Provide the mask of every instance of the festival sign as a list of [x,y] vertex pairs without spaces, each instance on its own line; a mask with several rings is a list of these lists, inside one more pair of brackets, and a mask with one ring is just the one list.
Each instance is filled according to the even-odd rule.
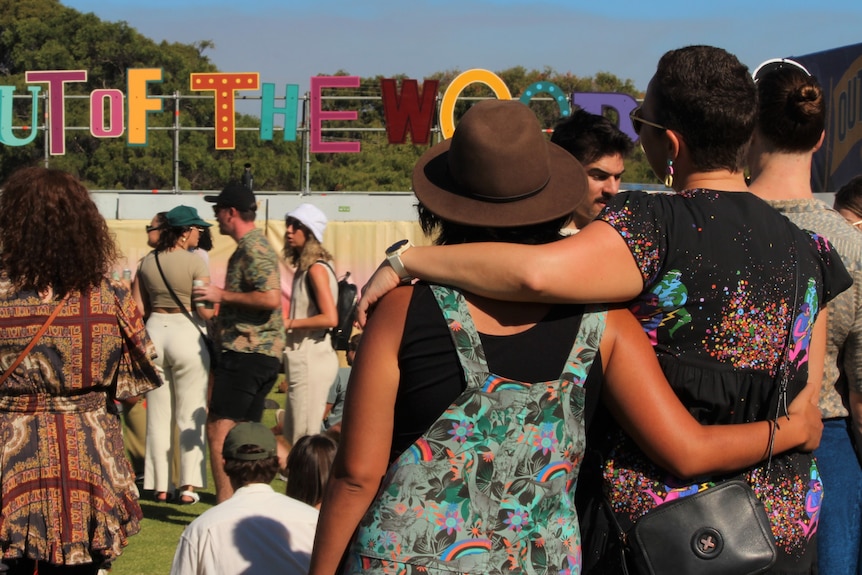
[[[208,72],[190,74],[190,91],[212,93],[215,110],[215,148],[219,150],[235,149],[235,103],[239,92],[260,90],[260,139],[266,141],[273,140],[276,116],[283,121],[283,141],[295,141],[297,132],[298,85],[286,84],[283,107],[278,105],[275,84],[261,82],[257,72]],[[147,118],[152,114],[164,112],[162,98],[148,96],[148,85],[163,81],[161,68],[128,69],[128,84],[126,94],[117,89],[97,89],[90,93],[90,133],[97,138],[119,138],[125,134],[129,146],[147,146]],[[65,98],[67,85],[87,81],[87,70],[26,71],[25,76],[31,101],[32,117],[28,136],[15,136],[13,122],[13,106],[14,86],[0,86],[0,145],[23,146],[33,142],[38,132],[39,96],[43,87],[46,91],[46,122],[49,133],[49,155],[65,155]],[[424,80],[420,90],[418,80],[403,79],[399,88],[395,79],[382,79],[380,85],[388,141],[392,144],[405,144],[409,132],[413,144],[429,144],[439,84],[437,80]],[[358,153],[362,147],[358,141],[325,142],[322,136],[323,123],[329,121],[354,121],[359,116],[357,110],[323,110],[324,89],[357,88],[361,84],[359,76],[317,76],[310,79],[309,114],[310,149],[311,153]],[[609,108],[615,109],[620,119],[620,129],[637,140],[629,115],[638,103],[630,95],[615,93],[573,93],[569,96],[552,82],[537,82],[528,87],[518,99],[526,104],[541,93],[552,97],[564,118],[571,113],[571,103],[599,115]],[[458,75],[442,94],[438,123],[445,139],[454,133],[456,101],[465,88],[477,82],[488,86],[498,99],[512,99],[511,93],[501,78],[490,70],[472,69]]]
[[862,43],[791,58],[804,66],[819,82],[823,89],[827,112],[824,144],[814,156],[812,170],[812,188],[815,193],[829,192],[833,193],[855,176],[862,174]]

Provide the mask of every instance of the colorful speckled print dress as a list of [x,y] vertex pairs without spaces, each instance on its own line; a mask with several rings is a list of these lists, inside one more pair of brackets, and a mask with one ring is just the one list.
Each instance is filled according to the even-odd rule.
[[574,486],[585,444],[583,387],[604,329],[605,311],[585,312],[562,374],[557,381],[527,384],[489,374],[485,353],[462,294],[436,285],[432,290],[447,321],[467,383],[465,391],[425,433],[391,465],[374,502],[362,520],[352,550],[348,573],[530,573],[580,573],[581,554],[578,525],[574,505]]
[[[653,343],[663,369],[677,394],[695,418],[705,424],[738,423],[770,419],[779,401],[775,374],[781,364],[784,346],[787,341],[790,372],[787,403],[804,387],[807,377],[809,344],[813,322],[825,303],[849,286],[851,279],[826,240],[792,226],[784,217],[752,194],[698,190],[671,194],[624,193],[617,196],[598,217],[613,226],[626,241],[643,275],[645,290],[631,306]],[[769,474],[763,465],[743,473],[765,504],[780,555],[773,573],[811,573],[823,486],[813,457],[806,453],[789,453],[774,457]],[[721,478],[702,478],[697,481],[681,481],[651,464],[632,441],[613,425],[600,439],[604,489],[623,529],[655,506],[699,491]],[[595,541],[595,533],[585,533],[585,540]],[[592,572],[611,573],[607,568]]]

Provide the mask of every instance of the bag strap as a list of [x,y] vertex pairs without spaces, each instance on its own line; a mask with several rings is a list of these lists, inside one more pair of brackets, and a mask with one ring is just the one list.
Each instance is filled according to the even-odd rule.
[[2,385],[15,370],[34,347],[38,341],[44,334],[57,316],[68,300],[71,295],[67,293],[56,307],[25,348],[14,361],[5,371],[0,378],[0,385]]
[[177,295],[167,280],[159,261],[159,255],[158,251],[154,251],[154,256],[157,267],[162,279],[170,294],[181,311],[192,323],[196,328],[204,339],[205,342],[207,339],[207,335],[203,332],[198,324],[191,315]]
[[794,276],[794,297],[786,339],[782,354],[781,364],[776,374],[779,390],[778,396],[776,400],[775,413],[771,423],[770,437],[768,445],[768,454],[766,471],[767,475],[770,471],[773,454],[775,434],[778,427],[778,416],[783,402],[784,413],[787,414],[787,392],[789,373],[789,350],[792,340],[793,328],[798,307],[799,284],[800,268],[796,250],[796,244],[795,239],[791,242],[790,253],[795,271]]

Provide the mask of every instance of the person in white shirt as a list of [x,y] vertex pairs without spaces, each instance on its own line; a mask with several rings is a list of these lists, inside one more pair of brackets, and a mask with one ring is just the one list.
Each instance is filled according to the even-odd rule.
[[317,509],[299,501],[273,491],[270,485],[279,469],[275,437],[270,429],[260,423],[244,422],[233,427],[226,437],[223,448],[224,468],[235,491],[232,497],[205,512],[187,526],[180,538],[171,571],[171,575],[230,575],[258,573],[304,574],[308,569],[318,517]]

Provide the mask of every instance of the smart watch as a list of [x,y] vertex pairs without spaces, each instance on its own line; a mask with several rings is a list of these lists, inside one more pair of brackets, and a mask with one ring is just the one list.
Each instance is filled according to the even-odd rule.
[[386,249],[386,258],[390,265],[400,278],[402,282],[408,282],[414,279],[406,270],[401,260],[401,254],[413,246],[409,240],[403,238]]

